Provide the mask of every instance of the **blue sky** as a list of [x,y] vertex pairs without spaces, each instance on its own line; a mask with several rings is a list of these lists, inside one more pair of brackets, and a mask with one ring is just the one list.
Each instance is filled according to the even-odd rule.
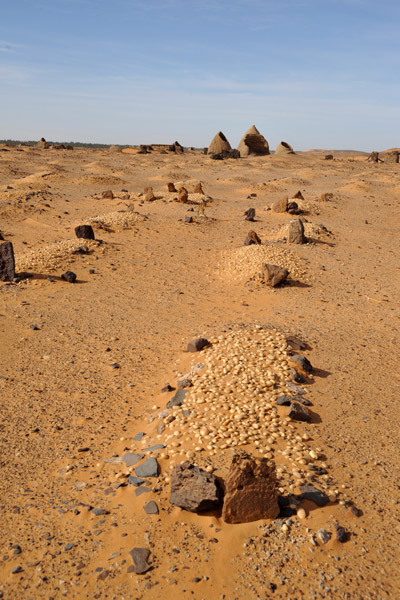
[[295,149],[330,148],[383,149],[400,145],[400,7],[396,0],[147,0],[0,0],[0,138],[68,140],[128,144],[151,143],[171,143],[176,139],[185,145],[207,146],[216,132],[221,129],[234,147],[243,133],[254,123],[274,148],[282,139],[291,143]]

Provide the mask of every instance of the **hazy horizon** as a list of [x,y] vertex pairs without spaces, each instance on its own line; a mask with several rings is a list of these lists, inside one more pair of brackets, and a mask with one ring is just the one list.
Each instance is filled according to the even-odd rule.
[[273,149],[284,139],[297,150],[336,149],[382,150],[400,146],[399,131],[393,124],[400,121],[400,83],[396,76],[400,55],[398,31],[400,8],[393,0],[378,5],[370,0],[335,0],[329,4],[311,0],[273,2],[258,0],[239,1],[211,0],[116,0],[112,3],[101,0],[18,0],[3,7],[0,28],[0,107],[4,118],[0,134],[1,139],[40,139],[130,145],[179,142],[185,146],[206,147],[220,129],[235,148],[244,132],[254,123]]

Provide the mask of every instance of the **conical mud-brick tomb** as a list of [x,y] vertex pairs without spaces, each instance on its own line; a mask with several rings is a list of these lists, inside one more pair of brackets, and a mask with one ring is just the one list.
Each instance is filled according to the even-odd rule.
[[210,154],[218,154],[226,151],[230,152],[232,150],[231,146],[229,142],[223,133],[220,130],[214,137],[209,146],[207,153]]
[[238,147],[239,152],[241,157],[252,155],[261,156],[270,154],[269,145],[267,141],[260,133],[254,125],[244,134],[241,140]]
[[294,150],[293,149],[287,142],[281,141],[279,145],[277,147],[275,151],[276,154],[295,154]]

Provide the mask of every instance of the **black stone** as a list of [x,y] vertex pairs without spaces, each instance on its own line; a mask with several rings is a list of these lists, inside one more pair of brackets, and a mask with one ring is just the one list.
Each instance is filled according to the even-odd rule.
[[111,512],[105,509],[98,508],[94,508],[92,511],[92,514],[96,515],[94,516],[99,516],[111,514],[109,513]]
[[348,537],[348,535],[345,529],[346,528],[344,528],[340,526],[336,526],[336,539],[341,543],[343,543],[347,541]]
[[166,404],[167,408],[171,408],[175,406],[181,406],[184,404],[184,400],[187,392],[187,390],[179,389],[175,394],[171,400]]
[[316,504],[320,507],[325,506],[329,501],[329,497],[322,491],[312,485],[307,484],[300,486],[301,495],[303,499],[310,500]]
[[78,239],[79,238],[83,239],[94,240],[95,239],[94,232],[92,226],[88,225],[80,225],[76,227],[75,228],[75,233]]
[[61,279],[70,283],[75,283],[77,277],[75,273],[71,271],[67,271],[61,275]]
[[13,246],[11,242],[5,242],[0,244],[0,281],[13,281],[15,277],[15,262],[14,255]]
[[283,395],[281,396],[279,396],[276,401],[276,405],[281,406],[290,406],[291,402],[291,398],[287,396]]
[[138,487],[145,483],[145,480],[131,475],[127,478],[127,484],[129,485],[133,485],[136,487]]
[[250,208],[246,210],[244,214],[245,216],[245,220],[253,222],[255,220],[255,216],[256,212],[254,208]]

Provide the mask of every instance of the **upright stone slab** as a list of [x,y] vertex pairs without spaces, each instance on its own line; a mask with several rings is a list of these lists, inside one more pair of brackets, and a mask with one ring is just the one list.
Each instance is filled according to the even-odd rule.
[[301,244],[306,243],[306,238],[304,234],[304,226],[301,219],[295,219],[291,220],[288,226],[288,234],[287,239],[288,243]]
[[5,242],[0,245],[0,281],[12,281],[15,277],[15,262],[14,255],[13,246],[11,242]]
[[273,519],[277,517],[280,511],[278,500],[275,465],[264,458],[256,458],[243,451],[234,455],[225,483],[225,495],[222,516],[226,523],[242,523],[266,519]]

